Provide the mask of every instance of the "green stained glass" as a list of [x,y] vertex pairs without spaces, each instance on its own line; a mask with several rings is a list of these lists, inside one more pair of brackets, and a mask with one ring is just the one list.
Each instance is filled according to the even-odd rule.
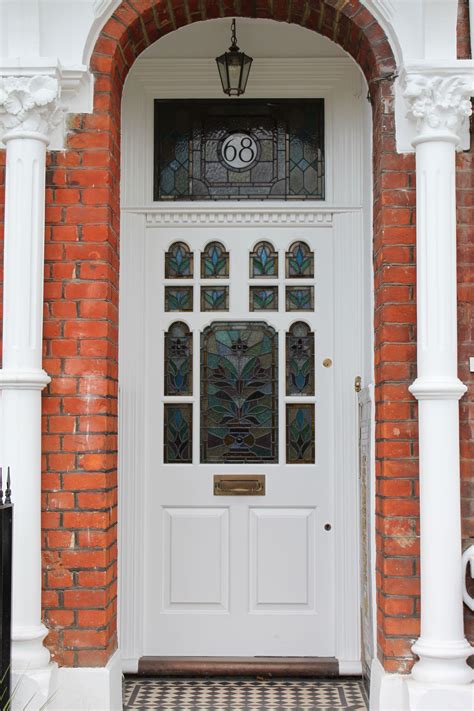
[[192,463],[192,404],[167,404],[164,405],[164,463]]
[[310,464],[315,462],[315,427],[314,404],[286,404],[287,464]]
[[187,325],[182,322],[174,322],[165,335],[165,371],[164,394],[168,396],[171,395],[192,395],[192,336]]
[[171,245],[165,256],[165,277],[174,279],[183,278],[192,278],[193,274],[193,256],[187,244],[183,242],[176,242]]
[[229,254],[225,249],[224,245],[219,242],[212,242],[206,246],[201,256],[201,278],[229,278]]
[[290,246],[289,250],[286,254],[286,274],[287,278],[314,278],[314,254],[305,242],[295,242]]
[[255,286],[250,286],[250,311],[258,311],[262,310],[273,311],[278,311],[278,287],[276,286],[265,287]]
[[184,287],[170,286],[165,286],[165,311],[169,312],[176,311],[193,311],[193,287],[189,286]]
[[286,394],[295,396],[302,395],[315,395],[314,353],[314,334],[306,323],[302,322],[296,322],[290,328],[286,335]]
[[273,278],[278,277],[278,255],[273,246],[270,242],[262,241],[255,246],[254,250],[250,255],[250,278],[257,278],[268,277]]
[[264,322],[215,322],[205,329],[201,336],[201,462],[225,463],[230,462],[278,462],[278,337],[276,331]]
[[286,311],[301,311],[314,310],[314,286],[290,287],[286,286]]
[[229,307],[228,300],[228,295],[229,289],[226,285],[222,287],[201,287],[201,311],[228,311]]

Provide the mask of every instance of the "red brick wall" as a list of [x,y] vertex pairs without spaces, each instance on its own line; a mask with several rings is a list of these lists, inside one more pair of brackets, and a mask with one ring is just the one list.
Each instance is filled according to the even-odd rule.
[[[457,229],[458,247],[457,251],[458,269],[458,346],[459,376],[464,383],[468,385],[468,391],[460,402],[461,454],[461,498],[463,522],[463,548],[474,544],[474,374],[469,372],[469,357],[474,356],[474,155],[472,143],[469,150],[457,155]],[[469,34],[469,7],[467,2],[460,0],[458,7],[458,58],[471,58]],[[464,605],[466,635],[470,642],[474,644],[474,614]],[[468,575],[469,594],[474,595],[474,583]]]
[[[144,0],[130,0],[121,4],[98,38],[91,65],[96,75],[94,114],[71,119],[67,151],[50,153],[48,169],[45,289],[45,368],[53,380],[44,395],[44,616],[51,631],[47,641],[56,659],[63,665],[102,665],[116,646],[116,530],[117,334],[120,98],[123,82],[130,66],[143,49],[165,33],[191,21],[221,16],[251,16],[253,4],[245,0],[237,5],[189,0],[165,4]],[[368,11],[353,0],[343,7],[337,0],[330,0],[315,7],[306,0],[262,2],[257,4],[257,16],[295,22],[320,32],[341,44],[361,66],[370,84],[374,116],[374,219],[377,509],[377,591],[379,657],[389,671],[407,671],[413,663],[409,647],[418,633],[418,519],[416,437],[416,404],[406,389],[415,376],[414,156],[396,155],[391,82],[374,80],[395,68],[391,50],[381,30]],[[471,154],[463,154],[458,158],[459,232],[460,366],[462,379],[467,380],[466,357],[473,351],[472,236],[472,181]],[[472,466],[472,403],[462,402],[463,499],[466,537],[471,537],[474,487],[467,474]],[[466,51],[465,3],[460,3],[460,43]]]

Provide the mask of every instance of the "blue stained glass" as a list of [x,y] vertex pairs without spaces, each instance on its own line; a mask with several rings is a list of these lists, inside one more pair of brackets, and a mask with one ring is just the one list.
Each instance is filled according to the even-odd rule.
[[201,278],[227,278],[229,275],[229,255],[222,243],[218,242],[210,242],[205,248],[201,256]]
[[302,322],[295,322],[290,328],[286,335],[286,394],[295,396],[306,395],[314,395],[315,389],[314,356],[314,334],[306,323]]
[[257,244],[254,250],[250,255],[250,278],[258,278],[267,277],[274,278],[278,276],[278,255],[271,243],[263,241]]
[[164,404],[164,463],[180,464],[192,463],[192,404],[184,404]]
[[310,464],[315,462],[315,425],[314,404],[287,404],[286,409],[287,460],[288,464]]
[[287,278],[314,278],[314,254],[305,242],[295,242],[290,247],[286,255],[286,274]]
[[165,335],[165,375],[164,394],[168,396],[171,395],[192,395],[192,336],[187,325],[182,322],[174,322]]
[[201,311],[228,311],[228,286],[223,287],[201,287]]
[[314,286],[303,286],[301,287],[286,287],[286,311],[301,311],[314,310]]
[[174,279],[181,278],[191,278],[193,275],[193,255],[190,251],[189,246],[183,242],[175,242],[170,247],[165,256],[165,277]]

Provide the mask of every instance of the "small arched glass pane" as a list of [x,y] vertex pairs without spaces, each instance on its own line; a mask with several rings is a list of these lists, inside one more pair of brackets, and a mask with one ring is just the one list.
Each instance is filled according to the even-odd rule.
[[193,256],[187,244],[183,242],[175,242],[170,247],[165,256],[165,278],[175,279],[184,278],[192,278],[193,274]]
[[250,278],[274,278],[278,277],[278,255],[273,246],[270,242],[262,241],[257,244],[254,250],[250,255]]
[[296,322],[290,328],[286,335],[286,394],[296,396],[315,394],[314,351],[314,334],[306,323],[302,322]]
[[168,396],[171,395],[192,395],[192,335],[187,325],[182,322],[174,322],[165,335],[165,367],[164,394]]
[[305,242],[298,241],[293,243],[286,254],[286,278],[314,278],[314,254]]
[[208,244],[201,255],[201,278],[229,278],[229,254],[222,243],[216,241]]

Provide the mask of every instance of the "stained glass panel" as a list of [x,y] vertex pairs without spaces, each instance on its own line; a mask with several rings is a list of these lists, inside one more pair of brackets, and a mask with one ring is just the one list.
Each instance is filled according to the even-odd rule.
[[324,199],[324,99],[288,100],[224,100],[155,100],[155,167],[154,200],[208,199]]
[[314,286],[290,287],[286,286],[286,311],[301,311],[314,310]]
[[314,254],[305,242],[295,242],[290,247],[286,255],[286,274],[287,278],[314,278]]
[[250,278],[257,278],[268,277],[273,278],[278,277],[278,254],[271,243],[263,241],[256,245],[254,250],[250,255]]
[[164,407],[164,462],[180,464],[192,463],[192,404],[170,404],[166,403]]
[[287,464],[310,464],[315,462],[315,429],[314,408],[314,404],[287,404],[286,407]]
[[215,322],[205,329],[201,337],[201,461],[218,463],[235,462],[278,462],[278,337],[276,331],[264,322]]
[[278,311],[278,287],[276,286],[263,287],[259,286],[250,286],[250,301],[249,305],[250,311],[260,311],[264,310],[271,311]]
[[302,395],[315,395],[314,355],[314,334],[306,323],[302,322],[296,322],[290,328],[286,335],[286,394],[295,396]]
[[177,242],[172,244],[165,256],[165,277],[174,279],[181,278],[192,278],[193,274],[193,255],[190,251],[188,245],[183,242]]
[[201,256],[201,278],[229,278],[229,254],[225,249],[224,245],[219,242],[210,242],[205,248]]
[[172,311],[193,311],[193,287],[191,286],[182,287],[172,286],[165,286],[165,311],[169,312]]
[[201,311],[228,311],[229,307],[229,286],[224,286],[222,287],[201,287]]
[[168,396],[171,395],[192,395],[192,336],[187,325],[182,322],[174,322],[165,335],[165,373],[164,394]]

